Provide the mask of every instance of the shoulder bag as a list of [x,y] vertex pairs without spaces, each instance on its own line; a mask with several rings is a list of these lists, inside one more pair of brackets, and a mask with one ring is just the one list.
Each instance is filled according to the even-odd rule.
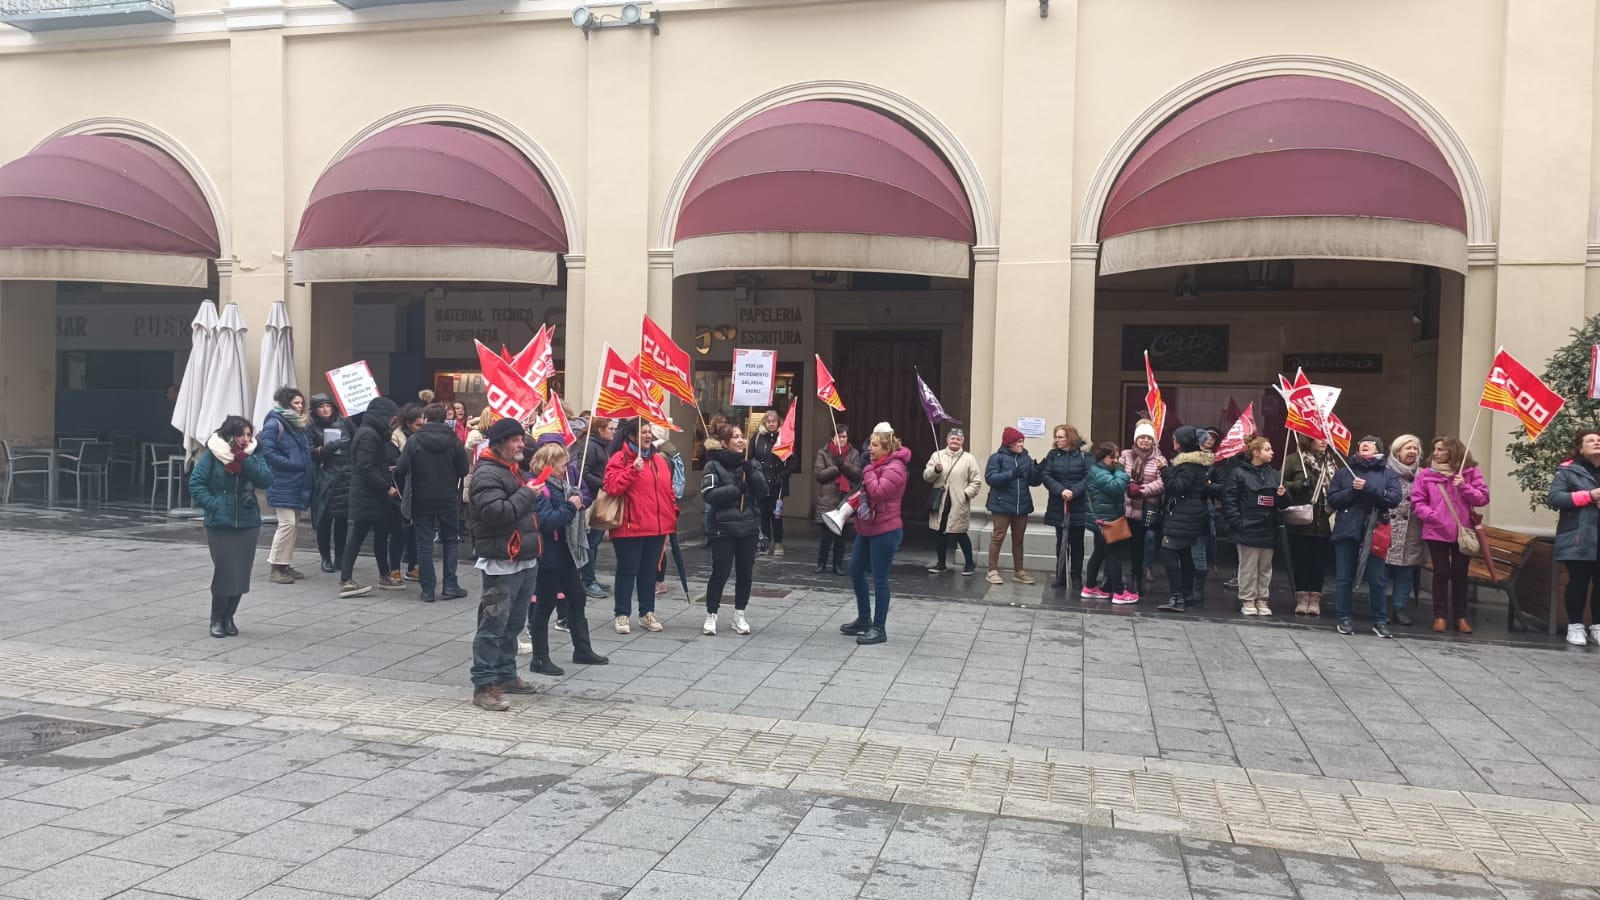
[[1107,544],[1118,543],[1129,539],[1132,535],[1131,529],[1126,516],[1120,516],[1115,519],[1099,523],[1102,535]]
[[1476,532],[1470,524],[1463,524],[1455,510],[1446,486],[1441,486],[1441,496],[1454,521],[1458,527],[1456,542],[1459,550],[1465,557],[1476,558],[1481,555],[1481,545]]
[[605,531],[613,530],[621,526],[625,519],[625,501],[623,497],[611,495],[602,489],[590,507],[589,526],[593,529]]

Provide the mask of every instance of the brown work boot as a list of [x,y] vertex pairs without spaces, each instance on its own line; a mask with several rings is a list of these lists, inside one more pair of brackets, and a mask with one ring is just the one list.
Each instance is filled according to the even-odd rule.
[[287,566],[275,565],[270,565],[269,582],[276,584],[294,584],[294,579],[287,573]]
[[529,682],[518,677],[501,683],[495,687],[499,691],[503,693],[522,694],[533,694],[537,692],[535,686]]
[[473,696],[473,704],[478,707],[487,711],[507,711],[510,707],[509,702],[505,700],[501,692],[496,686],[485,685],[475,688]]
[[304,580],[305,575],[291,566],[287,565],[283,567],[286,574],[294,581]]

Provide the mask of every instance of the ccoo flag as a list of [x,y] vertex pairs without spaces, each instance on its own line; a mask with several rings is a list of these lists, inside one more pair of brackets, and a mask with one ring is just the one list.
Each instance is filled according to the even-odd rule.
[[819,355],[815,355],[817,387],[816,391],[818,398],[828,406],[837,411],[844,412],[845,408],[833,377],[824,364]]
[[646,314],[643,320],[640,355],[637,360],[640,374],[669,393],[692,405],[696,402],[689,372],[691,362],[689,354],[673,342],[668,334]]
[[1479,402],[1480,407],[1518,416],[1530,440],[1536,440],[1565,404],[1565,400],[1501,347],[1495,356]]
[[595,410],[597,414],[610,417],[624,417],[639,416],[652,423],[674,430],[680,430],[653,399],[645,380],[634,367],[625,362],[609,345],[604,345]]
[[1256,428],[1253,418],[1253,402],[1251,402],[1232,425],[1218,447],[1214,458],[1218,461],[1240,454],[1244,451],[1247,438],[1256,433]]
[[776,441],[772,449],[773,454],[786,461],[793,455],[795,447],[795,412],[797,404],[792,397],[781,424]]
[[561,436],[566,446],[571,446],[575,439],[558,394],[552,391],[550,399],[542,411],[531,423],[528,429],[528,435],[535,438],[545,434],[556,434]]
[[541,401],[541,397],[532,385],[526,381],[518,371],[500,355],[480,342],[475,342],[486,389],[487,405],[498,415],[517,420],[523,420],[534,414]]

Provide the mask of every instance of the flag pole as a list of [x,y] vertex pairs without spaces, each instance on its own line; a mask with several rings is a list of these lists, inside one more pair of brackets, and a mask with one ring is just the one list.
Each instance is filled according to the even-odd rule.
[[1470,448],[1483,413],[1483,407],[1479,406],[1465,446],[1470,454]]
[[601,382],[603,375],[605,363],[605,351],[610,348],[608,342],[603,342],[602,350],[593,393],[593,398],[589,409],[592,410],[589,426],[585,430],[585,438],[579,464],[581,473],[587,461],[587,449],[594,432],[594,419],[599,417],[598,409],[598,401],[601,391]]
[[[1279,487],[1283,487],[1285,483],[1285,475],[1290,445],[1294,432],[1286,427],[1286,433],[1283,453],[1282,451],[1283,460],[1280,466],[1280,478]],[[1295,448],[1298,456],[1298,444]]]

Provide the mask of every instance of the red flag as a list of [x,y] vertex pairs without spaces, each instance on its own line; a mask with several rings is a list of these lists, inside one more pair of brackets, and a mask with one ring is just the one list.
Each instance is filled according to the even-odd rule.
[[1349,456],[1352,439],[1352,433],[1336,415],[1330,412],[1326,417],[1328,438],[1340,455]]
[[1502,348],[1495,356],[1478,405],[1491,410],[1504,412],[1518,417],[1531,440],[1536,440],[1565,403],[1564,399],[1553,391],[1536,376]]
[[533,414],[542,399],[531,385],[498,354],[480,342],[475,343],[486,387],[487,405],[496,413],[507,418],[522,420]]
[[690,355],[673,342],[665,331],[658,326],[649,316],[644,315],[641,342],[641,352],[638,358],[638,372],[668,392],[691,404],[696,402],[693,388],[690,382]]
[[530,437],[536,437],[546,434],[560,434],[565,444],[569,447],[576,438],[571,429],[558,394],[552,392],[550,399],[543,410],[533,421],[528,431]]
[[774,454],[786,461],[793,455],[795,447],[795,413],[797,402],[792,398],[781,424],[776,441],[772,449]]
[[599,381],[599,389],[595,408],[597,414],[610,417],[622,417],[639,416],[652,423],[674,430],[680,430],[652,399],[643,377],[608,345],[605,346]]
[[535,336],[511,361],[512,366],[529,384],[538,394],[542,401],[548,394],[548,382],[555,373],[555,365],[553,359],[553,328],[542,326]]
[[659,406],[663,406],[668,392],[658,383],[648,376],[644,375],[640,365],[642,356],[637,356],[629,363],[636,371],[640,372],[647,390],[652,400]]
[[1147,375],[1147,393],[1145,398],[1146,406],[1156,433],[1156,440],[1158,444],[1164,432],[1164,426],[1166,415],[1166,407],[1162,399],[1160,390],[1152,370],[1149,358],[1148,351],[1144,353]]
[[1245,409],[1231,427],[1217,449],[1215,459],[1219,461],[1244,452],[1247,438],[1256,433],[1256,428],[1253,418],[1253,401]]
[[1277,389],[1286,401],[1286,428],[1316,440],[1328,440],[1329,436],[1323,413],[1317,401],[1312,386],[1302,371],[1297,371],[1296,380],[1292,383],[1280,375]]
[[841,412],[846,410],[838,391],[833,377],[824,364],[819,355],[815,355],[817,388],[816,392],[819,399],[834,410]]

